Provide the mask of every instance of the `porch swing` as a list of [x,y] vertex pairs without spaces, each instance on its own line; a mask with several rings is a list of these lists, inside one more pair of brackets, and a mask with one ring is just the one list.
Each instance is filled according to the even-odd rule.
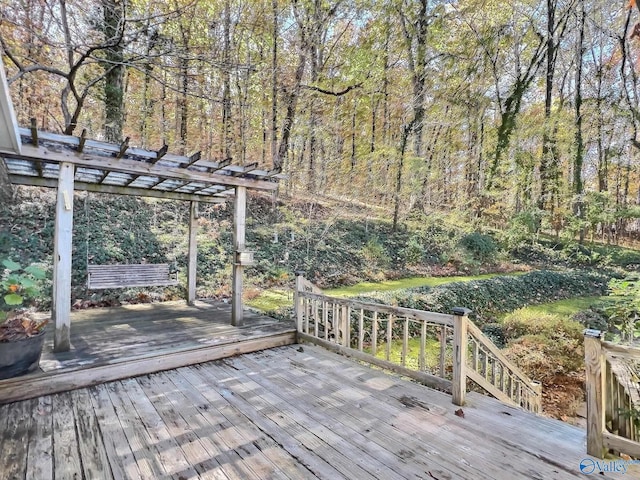
[[[170,286],[178,284],[177,269],[172,264],[127,264],[89,265],[89,237],[87,232],[86,238],[87,284],[87,290],[98,290],[116,288],[145,287],[154,286]],[[88,191],[85,203],[85,216],[88,224],[88,201],[90,193]]]

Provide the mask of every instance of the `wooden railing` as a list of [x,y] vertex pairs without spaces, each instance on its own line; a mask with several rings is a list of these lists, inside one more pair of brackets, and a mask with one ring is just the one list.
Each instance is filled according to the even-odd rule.
[[506,403],[511,403],[522,407],[527,410],[539,413],[541,409],[542,386],[540,382],[532,380],[504,356],[497,346],[472,322],[468,320],[467,324],[469,341],[471,348],[471,364],[466,375],[494,397]]
[[453,404],[464,405],[467,388],[467,380],[471,380],[487,392],[502,401],[535,412],[541,412],[541,384],[531,380],[506,358],[494,344],[468,318],[468,309],[458,309],[451,315],[326,296],[301,275],[297,275],[294,304],[299,338],[412,378],[432,387],[451,393]]
[[627,347],[602,340],[602,333],[597,330],[585,330],[585,355],[587,406],[587,453],[603,459],[607,453],[624,454],[640,459],[640,431],[636,425],[640,411],[640,385],[637,377],[640,364],[640,348]]

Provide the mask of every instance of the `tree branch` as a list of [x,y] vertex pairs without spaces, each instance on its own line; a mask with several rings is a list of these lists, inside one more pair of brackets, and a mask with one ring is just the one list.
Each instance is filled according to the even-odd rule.
[[336,92],[334,91],[324,89],[319,87],[307,85],[301,85],[301,87],[310,90],[319,92],[324,94],[339,97],[337,96],[342,96],[346,94],[352,90],[362,87],[363,82],[360,83],[348,86],[344,90]]

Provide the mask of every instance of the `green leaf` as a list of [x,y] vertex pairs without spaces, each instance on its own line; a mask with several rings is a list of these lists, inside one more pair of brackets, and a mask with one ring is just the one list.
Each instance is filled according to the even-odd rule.
[[46,278],[46,274],[45,270],[35,265],[30,265],[24,269],[25,272],[30,274],[34,277],[38,279],[44,279]]
[[19,282],[23,288],[33,288],[37,287],[37,286],[36,282],[26,277],[21,277]]
[[21,269],[21,265],[8,259],[4,259],[3,261],[2,259],[2,263],[7,270],[14,271],[19,270]]
[[21,305],[23,302],[23,297],[20,295],[13,293],[6,295],[4,298],[5,303],[8,305]]

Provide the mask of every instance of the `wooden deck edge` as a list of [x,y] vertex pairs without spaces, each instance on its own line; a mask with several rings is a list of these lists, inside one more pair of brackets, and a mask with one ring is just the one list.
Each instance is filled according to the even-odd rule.
[[336,344],[304,333],[298,332],[297,334],[298,342],[306,342],[314,344],[339,354],[356,359],[413,379],[429,387],[451,394],[452,390],[452,381],[423,372],[415,371],[388,361],[376,358],[371,355],[341,346]]
[[4,404],[77,389],[117,380],[139,376],[239,355],[296,343],[295,331],[291,331],[227,344],[196,348],[175,352],[160,354],[146,358],[112,364],[90,367],[80,370],[46,374],[33,378],[26,378],[21,381],[13,379],[4,382],[0,381],[0,404]]

